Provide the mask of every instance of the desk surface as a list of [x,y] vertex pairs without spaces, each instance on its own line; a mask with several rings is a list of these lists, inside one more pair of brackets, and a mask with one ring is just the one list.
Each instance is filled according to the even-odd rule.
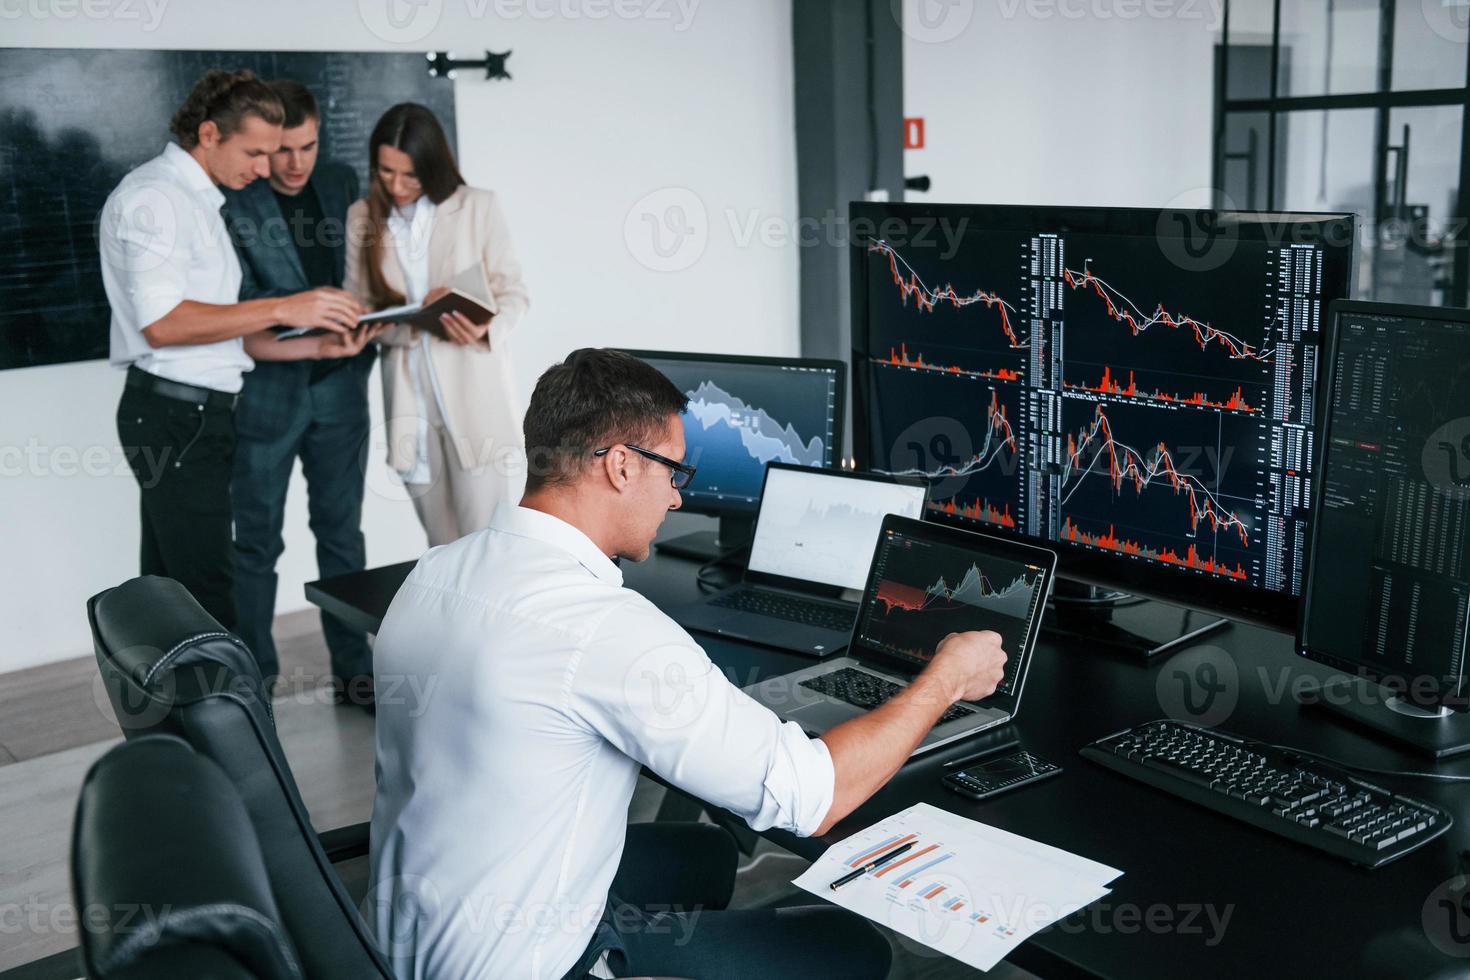
[[[1450,833],[1383,869],[1366,871],[1160,793],[1083,760],[1076,751],[1097,737],[1156,718],[1177,717],[1379,768],[1470,774],[1470,761],[1437,764],[1367,737],[1315,709],[1299,706],[1292,693],[1322,681],[1330,672],[1293,655],[1291,637],[1237,624],[1204,644],[1149,665],[1042,640],[1034,657],[1017,721],[1004,730],[946,748],[907,764],[889,785],[822,839],[803,839],[772,831],[771,840],[809,859],[861,828],[917,802],[926,802],[1123,869],[1111,895],[1026,942],[1010,959],[1042,974],[1143,978],[1274,976],[1427,976],[1437,970],[1470,969],[1470,960],[1445,956],[1430,942],[1451,943],[1451,913],[1439,904],[1456,872],[1456,854],[1470,845],[1470,785],[1371,777],[1392,789],[1439,803],[1458,816]],[[1058,777],[985,803],[970,802],[941,788],[942,763],[1009,736],[1066,770]],[[310,584],[307,598],[369,631],[374,631],[411,563]],[[701,635],[710,658],[741,686],[811,664],[805,657]],[[692,562],[657,557],[639,565],[624,564],[625,582],[663,606],[697,596]],[[1219,689],[1204,718],[1190,717],[1183,685],[1199,679]],[[700,526],[692,515],[672,515],[668,534]],[[1470,922],[1462,915],[1453,924],[1463,935]]]

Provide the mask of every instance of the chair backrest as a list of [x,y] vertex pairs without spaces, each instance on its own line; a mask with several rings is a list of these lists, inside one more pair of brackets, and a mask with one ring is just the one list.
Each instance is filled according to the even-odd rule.
[[126,742],[104,755],[87,773],[77,806],[72,845],[72,879],[86,974],[99,980],[175,976],[301,980],[304,974],[275,904],[256,835],[240,798],[222,771],[178,738],[157,735]]
[[261,845],[272,891],[287,931],[296,938],[304,973],[313,978],[351,980],[393,976],[320,844],[277,738],[269,697],[264,692],[256,661],[245,645],[205,612],[181,584],[171,579],[150,576],[133,579],[90,599],[88,609],[99,670],[122,729],[129,739],[152,733],[174,734],[220,767],[240,795]]

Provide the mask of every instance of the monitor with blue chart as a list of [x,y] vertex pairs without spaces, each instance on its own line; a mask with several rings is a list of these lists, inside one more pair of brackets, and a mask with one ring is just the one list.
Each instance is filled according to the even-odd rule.
[[699,470],[693,482],[682,493],[684,510],[720,517],[720,530],[660,542],[660,550],[708,560],[725,555],[749,543],[753,519],[758,509],[767,464],[772,461],[815,467],[834,467],[841,460],[846,366],[835,360],[738,356],[701,353],[630,350],[632,354],[657,368],[690,399],[683,417],[686,440],[685,461]]

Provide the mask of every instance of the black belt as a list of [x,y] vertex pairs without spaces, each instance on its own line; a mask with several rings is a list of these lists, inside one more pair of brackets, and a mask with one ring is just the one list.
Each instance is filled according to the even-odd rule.
[[216,409],[232,411],[238,402],[238,395],[219,391],[210,388],[183,383],[162,378],[131,365],[127,372],[126,383],[127,387],[143,390],[156,395]]

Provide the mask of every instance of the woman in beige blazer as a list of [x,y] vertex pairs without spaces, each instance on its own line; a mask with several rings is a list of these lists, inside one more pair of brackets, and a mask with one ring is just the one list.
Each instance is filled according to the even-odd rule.
[[459,313],[441,321],[449,340],[400,324],[380,337],[389,463],[407,486],[432,547],[484,528],[500,501],[517,502],[524,485],[523,406],[515,390],[505,343],[529,305],[528,294],[496,194],[465,185],[441,126],[427,107],[405,102],[390,109],[375,126],[370,139],[371,178],[368,196],[349,209],[345,288],[372,309],[431,301],[452,287],[474,295],[496,312],[488,324],[474,324]]

